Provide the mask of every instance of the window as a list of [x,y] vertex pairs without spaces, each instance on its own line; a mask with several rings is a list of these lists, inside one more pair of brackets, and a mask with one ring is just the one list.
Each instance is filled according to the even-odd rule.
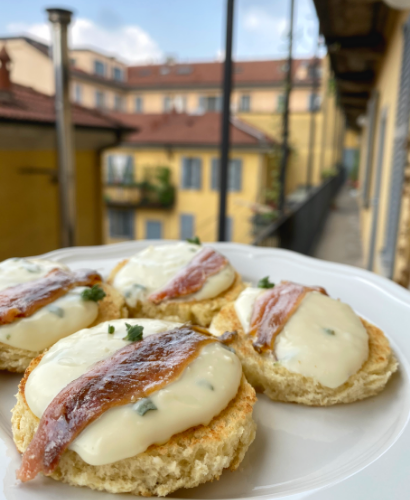
[[183,240],[194,237],[194,216],[189,214],[181,214],[180,217],[180,239]]
[[172,110],[173,104],[173,99],[169,96],[165,96],[163,102],[163,108],[164,112],[169,112]]
[[201,158],[194,158],[184,157],[182,160],[182,168],[181,185],[182,189],[190,189],[199,190],[201,189],[202,167],[202,162]]
[[142,77],[151,75],[151,70],[149,68],[145,68],[138,71],[138,76],[141,76]]
[[250,95],[242,95],[240,98],[239,109],[240,111],[245,112],[249,112],[250,110],[250,99],[251,101]]
[[146,239],[162,239],[162,222],[160,221],[148,220],[146,222]]
[[227,216],[226,219],[225,233],[225,237],[226,241],[232,241],[233,239],[233,219],[231,216]]
[[106,72],[106,68],[105,63],[101,62],[103,61],[95,60],[94,63],[94,73],[100,76],[105,76]]
[[174,105],[175,109],[178,113],[182,113],[186,112],[187,104],[187,100],[186,96],[181,95],[177,95],[174,100]]
[[109,235],[111,238],[115,238],[134,239],[134,210],[112,208],[108,209],[109,229]]
[[192,68],[189,66],[179,66],[176,71],[178,75],[179,74],[181,75],[190,74],[192,72]]
[[143,99],[141,96],[137,96],[135,99],[135,113],[143,113]]
[[[228,191],[235,192],[240,192],[242,189],[242,159],[232,159],[229,161],[228,174]],[[211,190],[219,190],[219,158],[213,158],[211,166]]]
[[164,75],[168,75],[170,72],[170,68],[167,66],[162,66],[160,69],[160,74],[164,76]]
[[285,100],[285,96],[282,94],[281,94],[277,96],[277,112],[283,112],[284,110]]
[[101,109],[105,108],[105,95],[102,91],[98,91],[98,89],[95,93],[95,103],[96,107]]
[[222,110],[222,96],[201,96],[199,99],[199,107],[202,112],[218,112]]
[[112,75],[114,80],[121,81],[123,80],[123,75],[124,77],[123,71],[122,69],[118,67],[114,67],[112,71]]
[[74,87],[74,101],[77,103],[81,103],[82,99],[82,86],[79,84],[75,84]]
[[112,154],[107,156],[106,167],[106,180],[107,184],[132,184],[134,181],[134,160],[132,155],[118,154]]
[[122,111],[123,109],[123,97],[119,95],[115,95],[114,98],[114,109],[118,111]]
[[317,111],[320,109],[321,99],[320,95],[314,94],[313,93],[309,95],[308,100],[308,107],[309,111]]

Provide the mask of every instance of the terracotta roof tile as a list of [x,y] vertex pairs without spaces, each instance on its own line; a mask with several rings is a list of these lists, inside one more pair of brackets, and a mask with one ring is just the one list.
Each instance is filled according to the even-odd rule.
[[[126,126],[138,128],[139,132],[129,133],[123,141],[128,144],[139,145],[152,145],[165,146],[169,145],[192,146],[218,146],[221,139],[221,113],[209,113],[201,115],[193,115],[172,113],[164,114],[138,114],[110,113],[114,118],[120,121]],[[243,122],[234,117],[231,121],[230,140],[232,146],[268,147],[276,143],[258,129]]]
[[[222,81],[223,69],[223,62],[207,62],[205,63],[183,63],[155,65],[135,66],[128,67],[128,76],[127,83],[131,86],[137,87],[152,86],[210,85],[220,85]],[[287,60],[268,60],[264,61],[252,61],[234,62],[233,79],[234,84],[248,85],[263,84],[271,84],[284,82]],[[308,59],[294,59],[292,70],[295,77],[300,67],[307,64]],[[309,76],[305,76],[297,81],[307,84],[311,83]]]
[[[6,100],[4,99],[0,100],[0,120],[7,120],[28,121],[48,123],[55,123],[54,97],[39,92],[29,87],[16,84],[12,84],[10,99]],[[80,126],[102,128],[124,128],[123,124],[117,121],[112,117],[106,115],[96,110],[89,109],[76,105],[72,105],[72,120],[75,126]]]

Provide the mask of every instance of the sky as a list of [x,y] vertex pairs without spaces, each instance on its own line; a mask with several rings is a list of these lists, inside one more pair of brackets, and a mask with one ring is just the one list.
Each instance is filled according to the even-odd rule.
[[[181,61],[212,60],[223,58],[226,0],[114,0],[63,0],[55,3],[38,0],[3,1],[0,22],[0,36],[27,34],[49,43],[50,35],[45,7],[60,7],[74,11],[74,19],[70,32],[70,43],[73,48],[83,47],[95,48],[109,54],[119,56],[124,62],[137,64],[162,61],[169,56]],[[233,51],[235,60],[278,58],[286,56],[287,46],[288,21],[290,0],[235,0],[234,39]],[[312,0],[295,0],[295,28],[294,57],[313,56],[316,47],[318,27],[316,15]]]

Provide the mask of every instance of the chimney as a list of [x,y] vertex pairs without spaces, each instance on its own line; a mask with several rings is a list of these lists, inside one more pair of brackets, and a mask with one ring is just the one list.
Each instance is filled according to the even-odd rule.
[[10,70],[10,66],[11,60],[4,45],[0,52],[0,101],[4,102],[11,101],[11,89]]
[[52,36],[52,50],[55,79],[55,103],[57,138],[59,193],[60,215],[60,238],[62,247],[75,246],[76,212],[75,169],[75,158],[71,117],[71,109],[69,95],[69,62],[67,32],[73,12],[63,9],[51,8],[46,9],[51,26]]

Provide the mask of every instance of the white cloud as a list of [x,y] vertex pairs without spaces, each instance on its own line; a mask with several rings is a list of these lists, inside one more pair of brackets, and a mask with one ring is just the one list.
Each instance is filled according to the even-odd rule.
[[[114,55],[127,62],[136,63],[148,62],[162,58],[163,54],[156,42],[144,30],[137,26],[133,25],[125,25],[112,29],[107,29],[96,24],[92,21],[84,18],[77,18],[73,23],[70,30],[70,45],[72,48],[87,47],[96,49]],[[50,26],[46,23],[36,24],[12,23],[7,26],[7,31],[12,34],[27,34],[49,43],[51,39]]]
[[[263,45],[275,56],[285,56],[287,52],[287,38],[289,30],[289,7],[288,3],[265,1],[267,0],[246,1],[242,13],[242,27],[248,38],[249,37],[248,45],[254,49]],[[294,38],[293,55],[297,57],[304,57],[313,55],[316,49],[317,37],[318,23],[312,0],[300,0],[295,3],[294,28]]]

